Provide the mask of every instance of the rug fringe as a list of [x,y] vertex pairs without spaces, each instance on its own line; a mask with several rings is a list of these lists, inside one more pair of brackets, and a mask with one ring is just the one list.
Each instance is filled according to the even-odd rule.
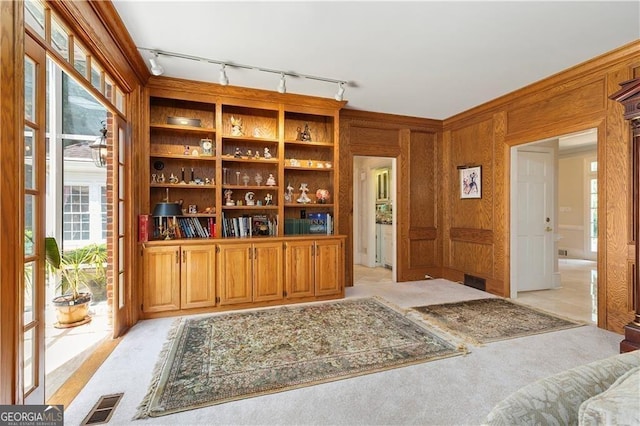
[[147,393],[138,406],[136,413],[132,420],[136,420],[148,418],[150,417],[149,406],[156,392],[161,379],[164,367],[167,362],[177,335],[182,326],[186,320],[183,318],[179,318],[171,325],[165,342],[158,356],[158,360],[152,372],[152,378]]

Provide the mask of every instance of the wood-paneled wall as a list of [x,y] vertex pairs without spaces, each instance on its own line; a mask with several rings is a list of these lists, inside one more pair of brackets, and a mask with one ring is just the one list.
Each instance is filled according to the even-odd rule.
[[441,168],[438,161],[441,142],[438,135],[442,128],[442,121],[343,109],[340,115],[340,172],[339,207],[341,215],[338,233],[347,236],[345,255],[345,283],[349,286],[353,285],[353,156],[372,156],[396,158],[397,176],[396,193],[392,196],[397,219],[397,280],[404,281],[423,279],[425,275],[441,276],[441,237],[438,230],[439,191]]
[[[422,279],[426,274],[461,282],[467,273],[484,278],[490,293],[510,297],[510,175],[511,147],[592,128],[598,129],[599,189],[598,326],[619,332],[633,316],[632,276],[635,265],[635,247],[631,230],[630,139],[629,125],[623,120],[621,106],[607,97],[619,89],[619,83],[640,74],[640,40],[497,99],[442,121],[342,109],[341,115],[341,140],[340,207],[342,214],[340,233],[347,235],[345,283],[353,285],[353,216],[352,212],[353,160],[354,155],[392,157],[398,160],[398,182],[395,196],[398,221],[397,260],[397,280],[402,281]],[[482,199],[461,199],[459,195],[458,166],[482,165]]]
[[[511,147],[591,128],[598,129],[599,235],[598,260],[598,282],[599,326],[618,332],[633,318],[633,310],[631,278],[635,262],[633,240],[629,227],[632,196],[630,192],[630,130],[622,115],[622,107],[607,97],[619,89],[619,83],[637,75],[640,64],[640,40],[488,103],[445,120],[444,124],[442,162],[444,168],[443,179],[449,181],[443,188],[443,277],[459,281],[466,272],[487,279],[487,291],[504,296],[510,296],[509,218],[510,214],[510,173]],[[482,199],[461,200],[458,195],[456,166],[465,164],[482,165]]]

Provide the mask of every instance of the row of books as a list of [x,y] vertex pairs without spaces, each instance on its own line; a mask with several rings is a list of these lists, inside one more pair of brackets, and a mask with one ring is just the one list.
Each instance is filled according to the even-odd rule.
[[333,234],[333,224],[332,215],[329,213],[308,213],[306,218],[302,219],[285,219],[285,235],[316,234],[324,234],[329,235]]
[[176,217],[177,225],[175,232],[176,232],[176,238],[215,238],[216,234],[215,227],[215,218],[211,217],[206,218],[206,224],[202,223],[199,218],[193,217]]
[[222,231],[223,237],[242,237],[265,236],[277,236],[277,227],[278,219],[277,215],[259,215],[232,217],[225,217],[224,212],[222,215]]

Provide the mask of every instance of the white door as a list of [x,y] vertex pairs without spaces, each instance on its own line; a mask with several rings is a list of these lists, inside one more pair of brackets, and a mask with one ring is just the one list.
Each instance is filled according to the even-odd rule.
[[553,264],[554,260],[553,245],[553,226],[554,222],[553,189],[554,169],[553,156],[551,152],[518,151],[518,157],[517,170],[518,174],[517,185],[517,268],[517,291],[525,291],[549,289],[553,287]]

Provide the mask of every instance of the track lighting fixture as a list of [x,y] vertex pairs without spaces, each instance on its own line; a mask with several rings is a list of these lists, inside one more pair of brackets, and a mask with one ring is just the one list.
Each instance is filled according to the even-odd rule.
[[277,88],[277,91],[280,93],[286,93],[286,87],[285,74],[281,72],[281,76],[279,84]]
[[151,71],[153,75],[158,76],[163,74],[164,73],[164,69],[158,62],[158,53],[156,52],[152,52],[154,55],[154,57],[150,58],[149,61],[151,65]]
[[344,84],[343,82],[339,82],[338,85],[338,90],[334,97],[337,101],[341,101],[343,100],[343,96],[345,91]]
[[221,67],[219,75],[219,84],[225,86],[226,86],[229,84],[229,80],[226,73],[226,64],[222,64]]
[[280,74],[280,81],[277,90],[280,93],[286,93],[286,77],[296,77],[325,82],[338,84],[338,89],[334,97],[337,101],[342,101],[345,90],[345,85],[349,85],[348,81],[322,77],[303,74],[291,71],[285,71],[248,65],[196,56],[142,47],[138,47],[138,50],[150,52],[154,55],[149,60],[151,64],[151,71],[153,75],[160,75],[164,73],[164,69],[158,62],[158,56],[166,56],[220,65],[221,67],[219,74],[219,84],[225,86],[230,83],[226,74],[226,67],[238,68],[276,74]]

